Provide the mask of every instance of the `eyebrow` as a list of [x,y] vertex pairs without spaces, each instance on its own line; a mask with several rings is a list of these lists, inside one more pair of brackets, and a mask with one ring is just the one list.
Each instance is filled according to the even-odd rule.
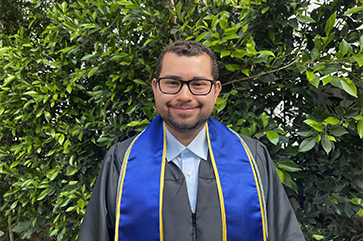
[[[174,78],[178,79],[183,80],[180,76],[172,75],[165,75],[167,76],[159,77],[160,78]],[[191,79],[188,80],[204,79],[210,79],[205,77],[199,76],[195,76]]]

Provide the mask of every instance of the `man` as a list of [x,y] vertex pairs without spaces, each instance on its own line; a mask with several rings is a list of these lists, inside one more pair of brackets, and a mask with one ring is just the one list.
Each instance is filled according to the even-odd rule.
[[210,116],[222,85],[218,79],[218,70],[214,53],[207,47],[200,43],[192,41],[178,41],[164,48],[157,63],[156,76],[152,81],[156,107],[160,115],[150,123],[146,130],[138,136],[117,144],[108,151],[98,178],[80,231],[79,240],[86,241],[99,240],[155,240],[178,241],[198,240],[213,241],[227,240],[266,241],[297,241],[304,240],[298,223],[266,149],[256,140],[236,134]]

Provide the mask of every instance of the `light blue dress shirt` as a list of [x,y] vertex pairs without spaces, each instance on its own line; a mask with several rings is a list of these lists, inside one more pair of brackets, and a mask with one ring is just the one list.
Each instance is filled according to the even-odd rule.
[[198,186],[198,176],[199,164],[201,160],[206,161],[208,154],[208,146],[206,138],[206,132],[205,126],[187,147],[182,144],[166,129],[166,142],[167,147],[166,154],[167,160],[168,162],[172,161],[180,168],[183,173],[185,177],[188,193],[189,200],[191,207],[192,211],[195,212],[196,203]]

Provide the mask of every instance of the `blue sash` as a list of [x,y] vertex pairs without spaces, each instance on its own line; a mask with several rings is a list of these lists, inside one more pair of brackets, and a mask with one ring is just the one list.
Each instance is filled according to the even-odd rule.
[[[232,240],[244,240],[267,241],[267,222],[266,209],[262,185],[256,163],[248,148],[239,135],[233,132],[225,126],[212,118],[209,118],[206,127],[208,146],[212,164],[216,178],[221,210],[223,241]],[[116,221],[115,240],[164,240],[162,214],[165,164],[166,160],[166,144],[165,125],[160,117],[156,117],[149,125],[146,130],[135,138],[126,152],[121,169],[116,204]]]

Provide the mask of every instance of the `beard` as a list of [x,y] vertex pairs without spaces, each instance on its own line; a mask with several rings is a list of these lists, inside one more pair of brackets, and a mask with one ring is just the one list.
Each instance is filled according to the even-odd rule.
[[[201,129],[201,127],[205,124],[212,112],[210,113],[205,113],[203,114],[202,112],[194,118],[189,120],[187,114],[185,117],[181,116],[178,118],[174,116],[171,112],[169,108],[167,108],[167,111],[163,113],[158,112],[167,125],[176,131],[180,133],[192,133],[197,130]],[[197,108],[202,108],[202,105]]]

